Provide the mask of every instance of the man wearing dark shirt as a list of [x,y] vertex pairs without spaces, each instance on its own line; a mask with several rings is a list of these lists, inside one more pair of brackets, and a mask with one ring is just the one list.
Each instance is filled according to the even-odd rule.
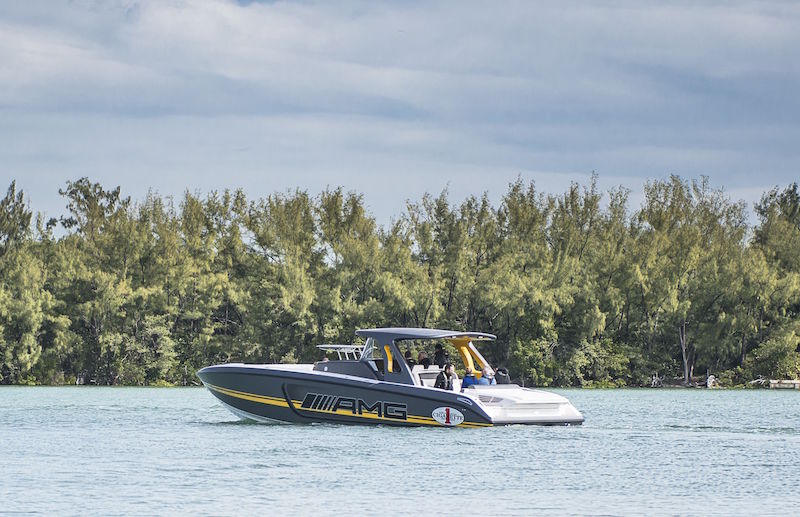
[[437,343],[435,346],[434,364],[435,364],[441,368],[447,363],[448,355],[444,350],[441,344]]
[[434,387],[437,388],[452,391],[454,390],[454,381],[456,377],[452,363],[446,363],[443,370],[439,374],[436,379]]

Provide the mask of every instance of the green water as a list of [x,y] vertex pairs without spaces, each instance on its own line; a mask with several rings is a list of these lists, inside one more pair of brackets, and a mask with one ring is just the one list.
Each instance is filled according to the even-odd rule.
[[109,388],[90,387],[40,388],[4,387],[0,389],[0,514],[91,515],[238,515],[373,514],[408,515],[460,514],[701,515],[797,514],[799,504],[798,471],[800,464],[800,392],[697,390],[561,390],[583,413],[587,422],[581,427],[514,426],[482,429],[412,429],[326,425],[265,425],[240,422],[203,389]]

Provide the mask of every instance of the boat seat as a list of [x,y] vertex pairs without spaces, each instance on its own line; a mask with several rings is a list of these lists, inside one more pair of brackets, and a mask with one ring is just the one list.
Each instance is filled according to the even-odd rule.
[[435,364],[430,365],[427,369],[422,365],[418,364],[412,367],[412,372],[435,372],[437,373],[442,370]]
[[432,387],[434,386],[436,379],[440,371],[437,367],[432,367],[427,369],[415,370],[412,371],[412,375],[413,375],[420,379],[420,385]]
[[[443,370],[435,365],[430,365],[427,369],[420,365],[416,365],[412,367],[411,373],[416,385],[423,386],[434,387],[438,374]],[[454,391],[461,391],[461,379],[454,379]]]

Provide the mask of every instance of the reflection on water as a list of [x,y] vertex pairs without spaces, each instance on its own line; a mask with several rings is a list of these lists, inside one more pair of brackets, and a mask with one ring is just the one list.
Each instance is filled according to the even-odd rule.
[[759,514],[784,513],[800,504],[800,492],[796,487],[796,466],[800,464],[800,392],[701,390],[577,390],[564,392],[587,419],[582,427],[543,427],[515,426],[481,429],[450,429],[369,427],[333,425],[265,425],[238,421],[202,389],[107,388],[91,387],[44,388],[0,387],[0,513],[133,515],[137,514],[235,514],[298,512],[304,514],[381,513],[404,515],[463,512],[466,507],[478,508],[485,515],[546,513],[599,514]]

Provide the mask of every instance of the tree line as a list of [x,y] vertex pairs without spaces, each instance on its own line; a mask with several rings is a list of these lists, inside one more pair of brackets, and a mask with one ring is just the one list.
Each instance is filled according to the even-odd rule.
[[357,328],[388,326],[433,327],[494,332],[499,340],[481,347],[489,360],[529,386],[648,386],[653,375],[690,381],[711,372],[726,384],[741,384],[756,378],[800,377],[800,194],[797,183],[766,192],[755,207],[756,223],[749,224],[746,205],[709,186],[707,178],[691,181],[675,176],[646,183],[641,207],[631,209],[626,189],[598,192],[595,178],[587,185],[574,184],[560,195],[546,193],[521,180],[511,183],[497,207],[484,195],[453,203],[445,192],[413,202],[387,226],[377,225],[360,194],[331,188],[314,197],[301,189],[250,200],[242,190],[183,195],[179,200],[151,193],[136,202],[83,177],[60,188],[68,213],[48,220],[32,213],[25,195],[12,182],[0,204],[0,384],[60,384],[81,381],[112,385],[192,384],[200,367],[226,361],[262,362],[319,360],[318,343],[351,343]]

